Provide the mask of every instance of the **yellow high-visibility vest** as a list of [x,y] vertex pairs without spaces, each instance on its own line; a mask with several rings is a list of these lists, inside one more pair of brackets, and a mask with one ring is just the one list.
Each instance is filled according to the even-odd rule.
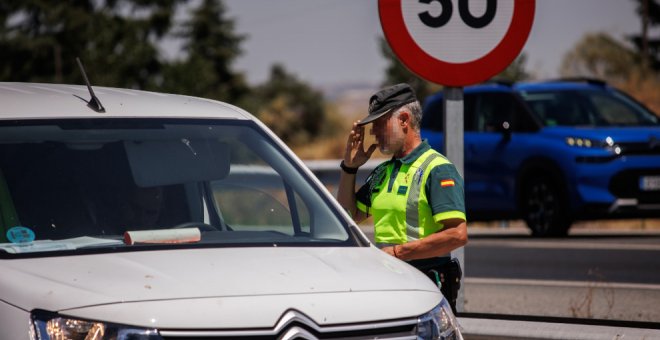
[[437,166],[450,163],[444,156],[432,149],[428,149],[411,164],[402,164],[395,176],[395,180],[391,181],[392,173],[395,167],[393,161],[378,167],[373,174],[376,185],[371,195],[371,207],[367,208],[364,204],[358,202],[358,208],[372,215],[374,220],[375,242],[381,244],[399,244],[423,238],[440,230],[444,227],[440,221],[451,218],[460,218],[465,220],[465,213],[461,211],[451,211],[440,213],[434,215],[429,204],[426,191],[424,189],[431,170]]

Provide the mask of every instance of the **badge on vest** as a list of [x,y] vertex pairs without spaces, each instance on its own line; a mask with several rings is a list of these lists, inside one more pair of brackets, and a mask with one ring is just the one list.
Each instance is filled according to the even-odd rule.
[[409,186],[399,186],[398,189],[397,194],[400,195],[405,195],[407,191],[408,187]]
[[444,179],[440,181],[441,188],[442,187],[452,187],[456,184],[455,183],[453,179]]

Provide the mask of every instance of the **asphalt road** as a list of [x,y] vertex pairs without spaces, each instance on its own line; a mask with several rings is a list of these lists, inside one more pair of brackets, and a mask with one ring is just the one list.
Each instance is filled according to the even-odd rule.
[[574,236],[557,239],[533,239],[527,236],[517,235],[470,235],[470,241],[465,250],[465,276],[477,278],[497,278],[539,280],[550,280],[654,284],[660,284],[660,234],[656,232],[640,233],[621,232],[617,234],[601,235],[597,234]]
[[586,230],[572,231],[570,237],[554,239],[538,239],[527,236],[525,230],[489,229],[473,232],[465,249],[465,312],[568,317],[651,322],[656,323],[660,322],[660,264],[660,230],[610,230],[594,228]]
[[[660,260],[660,229],[642,230],[615,230],[599,229],[596,224],[596,228],[571,231],[571,235],[565,238],[543,239],[532,238],[526,228],[469,228],[469,244],[465,247],[464,312],[502,314],[656,322],[660,322]],[[362,227],[368,237],[373,237],[369,227]]]
[[[465,248],[465,258],[464,273],[467,278],[478,278],[602,282],[649,284],[660,284],[660,230],[602,230],[596,229],[580,230],[565,238],[550,238],[540,239],[529,236],[527,230],[518,228],[470,228],[468,244]],[[373,234],[369,227],[361,228],[372,239]]]

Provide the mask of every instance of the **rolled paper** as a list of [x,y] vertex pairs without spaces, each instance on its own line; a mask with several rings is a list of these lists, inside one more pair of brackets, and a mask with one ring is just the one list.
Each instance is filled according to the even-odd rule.
[[160,229],[152,230],[130,231],[126,231],[124,234],[124,243],[128,245],[132,245],[136,243],[186,243],[197,242],[201,240],[201,233],[199,228],[183,228],[181,229]]

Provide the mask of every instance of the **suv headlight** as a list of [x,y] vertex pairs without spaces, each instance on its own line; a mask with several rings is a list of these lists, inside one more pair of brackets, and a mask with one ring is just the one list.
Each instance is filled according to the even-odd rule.
[[418,318],[417,333],[417,338],[424,340],[439,339],[446,340],[461,340],[463,339],[460,331],[458,323],[452,312],[447,300],[443,298],[440,304],[427,313]]
[[567,145],[574,147],[589,148],[604,148],[612,152],[616,155],[620,155],[622,151],[620,146],[614,143],[613,139],[611,137],[607,137],[605,141],[602,141],[585,138],[577,137],[566,137],[565,141]]
[[565,140],[567,145],[571,146],[588,148],[595,147],[601,147],[606,146],[601,141],[589,139],[588,138],[572,137],[567,137]]
[[156,329],[148,329],[130,326],[107,323],[95,321],[82,320],[61,316],[55,313],[39,311],[35,311],[32,315],[32,322],[33,328],[32,339],[41,340],[58,340],[62,339],[73,340],[104,340],[108,339],[117,340],[163,340]]

